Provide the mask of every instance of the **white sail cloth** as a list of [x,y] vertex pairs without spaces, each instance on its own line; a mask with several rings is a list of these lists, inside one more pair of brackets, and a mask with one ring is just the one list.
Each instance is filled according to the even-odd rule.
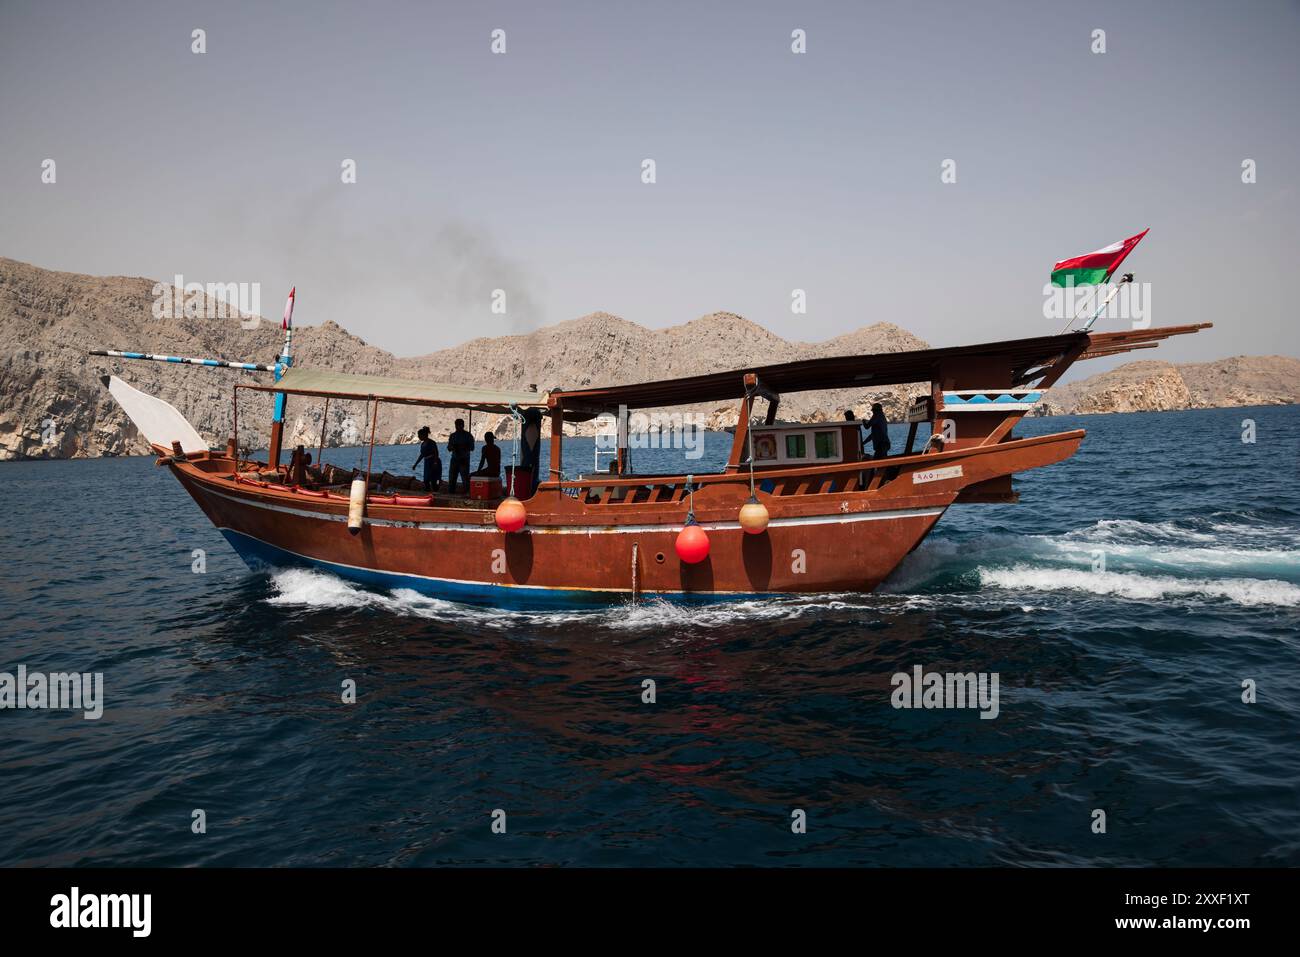
[[136,389],[115,376],[107,376],[105,382],[111,395],[117,400],[141,434],[151,443],[170,447],[174,441],[179,441],[184,452],[188,453],[208,450],[208,444],[178,410],[165,401]]

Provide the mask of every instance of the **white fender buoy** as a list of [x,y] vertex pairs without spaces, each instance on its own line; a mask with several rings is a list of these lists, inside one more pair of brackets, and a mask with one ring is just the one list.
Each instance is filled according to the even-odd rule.
[[348,531],[355,536],[361,530],[368,484],[364,478],[356,478],[351,484],[348,515]]

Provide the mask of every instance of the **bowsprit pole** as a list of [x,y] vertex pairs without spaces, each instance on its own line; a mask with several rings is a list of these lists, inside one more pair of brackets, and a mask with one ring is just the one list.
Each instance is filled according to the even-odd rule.
[[237,362],[219,359],[184,357],[113,350],[89,350],[89,355],[139,360],[146,360],[220,368],[229,368],[246,371],[276,372],[277,365]]
[[[278,391],[275,395],[268,461],[271,470],[278,468],[282,444],[283,419],[286,405],[286,394]],[[282,321],[282,325],[285,335],[282,351],[273,370],[275,381],[280,381],[285,370],[291,366],[292,319],[296,290],[295,285],[288,296]]]

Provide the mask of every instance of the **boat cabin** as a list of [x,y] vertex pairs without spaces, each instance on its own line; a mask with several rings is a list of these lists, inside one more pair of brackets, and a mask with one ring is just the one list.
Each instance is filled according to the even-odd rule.
[[778,423],[754,425],[751,429],[754,468],[760,470],[802,465],[828,464],[861,461],[863,457],[862,440],[862,421],[846,421],[841,423]]

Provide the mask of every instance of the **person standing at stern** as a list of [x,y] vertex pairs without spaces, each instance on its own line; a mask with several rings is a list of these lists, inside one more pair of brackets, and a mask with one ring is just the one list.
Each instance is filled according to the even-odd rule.
[[458,478],[464,478],[464,494],[469,492],[470,459],[476,443],[472,436],[465,428],[464,419],[455,419],[455,430],[450,435],[447,447],[451,457],[448,477],[450,494],[456,494],[458,486]]
[[442,465],[437,444],[431,437],[430,429],[426,426],[421,428],[417,434],[420,441],[420,454],[412,468],[418,468],[420,464],[424,462],[424,485],[426,491],[432,493],[438,491],[441,481]]
[[873,458],[882,459],[887,457],[891,445],[888,433],[888,421],[883,410],[881,403],[873,403],[872,408],[872,414],[866,425],[873,448]]

